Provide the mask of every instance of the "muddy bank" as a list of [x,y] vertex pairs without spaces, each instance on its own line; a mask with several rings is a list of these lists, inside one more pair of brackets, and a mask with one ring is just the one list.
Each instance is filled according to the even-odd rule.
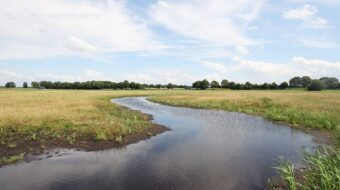
[[[59,148],[74,149],[84,151],[96,151],[123,147],[130,144],[136,143],[142,140],[145,140],[164,132],[170,129],[166,127],[158,124],[153,124],[153,125],[138,133],[133,134],[123,137],[121,142],[109,141],[97,141],[94,139],[82,139],[78,140],[71,144],[67,141],[65,141],[58,139],[51,139],[47,141],[43,142],[39,141],[29,141],[25,140],[25,136],[21,135],[17,135],[16,137],[13,137],[15,143],[15,147],[10,147],[5,144],[0,144],[0,159],[7,159],[13,156],[17,156],[23,153],[27,156],[23,156],[25,161],[28,155],[35,155],[44,154],[45,150],[49,150]],[[4,165],[11,164],[9,163],[5,164],[0,162],[0,167]]]

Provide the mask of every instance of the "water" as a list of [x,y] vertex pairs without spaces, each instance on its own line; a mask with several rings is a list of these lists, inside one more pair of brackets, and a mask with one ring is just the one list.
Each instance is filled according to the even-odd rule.
[[264,189],[269,176],[276,175],[272,167],[277,161],[278,155],[283,155],[299,165],[301,148],[317,146],[310,135],[284,125],[276,124],[261,118],[240,113],[172,107],[149,102],[143,97],[114,99],[112,102],[153,115],[156,123],[168,126],[171,130],[150,139],[118,149],[113,149],[95,152],[84,152],[69,150],[61,150],[63,155],[34,160],[29,162],[0,168],[0,190],[30,189],[34,190],[45,189],[115,189],[120,190],[131,189],[146,190],[159,189],[190,189],[195,190],[234,189],[238,190],[253,189]]

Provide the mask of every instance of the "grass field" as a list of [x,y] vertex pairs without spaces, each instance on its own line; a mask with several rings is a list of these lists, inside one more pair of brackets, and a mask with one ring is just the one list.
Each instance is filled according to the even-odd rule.
[[205,91],[184,91],[177,93],[170,93],[166,95],[158,96],[153,96],[150,100],[169,105],[208,109],[217,109],[231,111],[241,112],[258,115],[274,121],[283,121],[295,126],[300,126],[318,129],[325,129],[334,130],[340,127],[340,91],[331,91],[313,92],[298,90],[253,90],[249,91],[213,90],[209,90]]
[[242,112],[259,115],[272,120],[286,122],[293,125],[334,131],[340,128],[340,91],[309,92],[300,90],[279,90],[273,91],[269,90],[257,91],[205,90],[207,91],[185,90],[137,90],[133,91],[125,90],[99,90],[95,91],[75,90],[45,90],[23,89],[0,89],[0,149],[7,150],[16,150],[19,141],[36,142],[44,143],[54,138],[64,143],[72,144],[79,140],[104,141],[120,141],[126,136],[140,132],[152,125],[148,116],[135,111],[125,109],[109,102],[111,98],[127,96],[150,96],[150,100],[170,105],[209,109],[221,109],[221,110]]
[[135,111],[124,109],[114,104],[110,103],[110,98],[125,96],[132,96],[151,95],[155,93],[162,93],[163,91],[156,92],[152,91],[95,91],[51,90],[15,89],[11,90],[1,89],[0,92],[0,154],[0,164],[10,162],[23,153],[17,151],[24,142],[37,142],[38,146],[44,147],[49,142],[55,140],[63,144],[72,144],[79,140],[102,141],[114,141],[119,143],[125,136],[138,133],[153,125],[148,116]]

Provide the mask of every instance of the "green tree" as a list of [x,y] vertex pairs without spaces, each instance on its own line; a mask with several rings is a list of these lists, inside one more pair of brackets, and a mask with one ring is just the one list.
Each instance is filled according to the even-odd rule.
[[335,89],[337,88],[339,84],[339,80],[337,78],[333,77],[323,77],[319,79],[324,83],[324,87],[327,89]]
[[37,82],[33,82],[35,81],[31,82],[31,86],[34,88],[40,88],[40,84]]
[[7,82],[5,85],[6,88],[16,88],[16,84],[13,82]]
[[289,87],[287,86],[289,86],[287,82],[282,82],[279,86],[280,89],[285,89]]
[[220,84],[216,81],[214,81],[216,80],[212,81],[210,85],[211,85],[212,88],[220,88]]
[[229,84],[228,80],[224,79],[221,81],[221,87],[224,88],[229,88]]
[[324,83],[320,80],[312,80],[309,85],[308,87],[308,91],[321,91],[324,87]]
[[302,82],[302,86],[304,87],[308,87],[311,81],[311,78],[308,76],[304,76],[301,78]]
[[28,86],[27,82],[24,82],[23,84],[23,88],[28,88]]
[[250,82],[246,82],[243,87],[245,88],[243,89],[249,90],[253,88],[253,86]]
[[200,89],[201,85],[201,81],[195,81],[192,85],[192,87],[196,89]]
[[270,89],[277,89],[278,87],[278,85],[274,82],[270,84]]
[[122,88],[124,89],[128,89],[129,87],[129,81],[128,80],[124,80],[122,84]]
[[160,84],[158,84],[154,86],[158,89],[159,89],[163,86]]
[[130,82],[129,86],[131,90],[132,89],[136,89],[136,83],[134,82]]
[[302,87],[303,85],[302,78],[300,77],[295,77],[289,80],[289,86],[292,87]]
[[173,89],[174,87],[175,86],[171,83],[168,83],[167,85],[167,89]]
[[208,88],[210,84],[208,80],[204,79],[201,83],[201,85],[200,89],[202,89],[203,90]]

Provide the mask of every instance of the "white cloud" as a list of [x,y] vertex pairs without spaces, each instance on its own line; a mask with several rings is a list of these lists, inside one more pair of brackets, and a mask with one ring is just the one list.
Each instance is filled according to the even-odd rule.
[[294,9],[284,12],[283,17],[283,18],[290,19],[300,20],[303,21],[304,26],[314,28],[325,28],[329,27],[327,20],[317,16],[316,15],[318,11],[317,7],[315,6],[309,5],[307,4],[302,7],[303,8],[298,9]]
[[144,70],[136,73],[126,74],[122,75],[117,78],[119,81],[127,79],[127,80],[132,81],[143,83],[154,84],[162,83],[163,84],[171,83],[178,84],[191,84],[192,82],[200,79],[200,77],[195,76],[177,69],[153,69],[149,70]]
[[204,64],[204,66],[216,71],[217,72],[227,72],[228,70],[228,69],[225,65],[221,63],[217,63],[209,61],[203,61],[201,62],[203,66]]
[[38,72],[28,75],[26,75],[19,73],[7,70],[3,69],[5,70],[0,70],[0,86],[5,84],[6,82],[11,81],[16,82],[19,87],[22,83],[26,81],[26,82],[39,81],[52,81],[73,82],[80,81],[101,80],[106,80],[113,81],[114,79],[105,75],[105,74],[96,70],[87,69],[82,72],[81,73],[72,75],[68,74],[58,74],[49,72],[43,73]]
[[79,1],[57,0],[34,0],[30,1],[12,0],[2,2],[0,8],[0,22],[2,26],[0,29],[0,59],[27,58],[39,58],[49,56],[54,56],[72,54],[76,52],[88,53],[101,52],[133,51],[152,50],[162,48],[160,44],[154,40],[153,33],[147,28],[146,23],[129,11],[125,6],[125,1],[114,0],[100,1],[93,1],[89,0]]
[[96,48],[87,42],[77,37],[72,36],[70,37],[69,38],[68,43],[65,45],[68,47],[72,50],[76,51],[87,52],[93,52],[97,49]]
[[179,35],[208,42],[218,46],[233,45],[231,46],[237,45],[244,46],[256,44],[257,42],[249,38],[246,33],[248,25],[257,18],[264,4],[262,0],[257,1],[247,0],[237,1],[213,0],[191,0],[187,1],[159,1],[153,6],[149,12],[149,14],[153,21],[163,26],[169,30],[178,33]]
[[216,78],[221,79],[225,78],[239,82],[246,82],[246,81],[262,83],[263,82],[279,82],[286,81],[295,76],[302,76],[306,75],[315,78],[319,78],[325,76],[332,76],[340,78],[340,62],[330,62],[322,60],[314,59],[310,60],[303,57],[293,57],[289,63],[273,63],[261,61],[246,60],[239,58],[235,58],[236,64],[225,64],[205,61],[201,63],[216,72],[212,75],[216,80]]
[[171,83],[178,84],[190,84],[194,81],[198,80],[201,78],[182,71],[177,69],[148,69],[137,72],[126,74],[116,75],[113,77],[107,75],[97,70],[92,69],[88,69],[76,74],[62,74],[49,72],[43,73],[38,72],[27,75],[7,70],[0,70],[0,86],[4,85],[7,82],[11,81],[16,82],[17,86],[21,86],[23,82],[42,81],[53,81],[72,82],[81,81],[79,82],[95,80],[114,81],[118,82],[119,81],[127,80],[141,83],[156,84],[160,83],[163,84]]
[[237,52],[241,55],[245,55],[249,54],[249,53],[248,49],[244,46],[236,46],[236,48],[235,48]]
[[337,48],[340,46],[333,40],[322,38],[318,39],[305,37],[301,37],[299,40],[302,44],[303,45],[307,47],[320,48],[329,48],[327,49]]
[[334,6],[332,5],[338,5],[340,4],[340,0],[290,0],[291,2],[304,3],[308,2],[309,3],[318,3],[322,4]]

